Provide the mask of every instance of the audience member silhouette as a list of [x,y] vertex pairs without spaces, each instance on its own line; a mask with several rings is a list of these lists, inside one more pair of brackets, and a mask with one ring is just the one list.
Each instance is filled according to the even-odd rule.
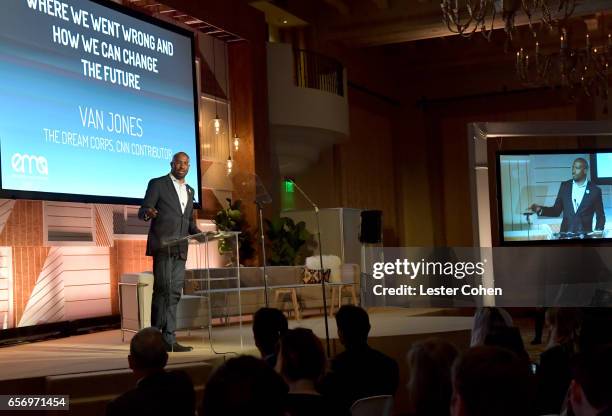
[[279,375],[262,360],[249,356],[240,356],[228,360],[215,371],[206,385],[202,405],[202,415],[207,416],[237,416],[252,415],[285,416],[284,406],[287,394],[287,386]]
[[542,338],[545,321],[545,317],[546,307],[537,307],[534,312],[534,337],[532,341],[531,340],[531,345],[538,345],[542,343]]
[[332,415],[337,416],[338,412],[334,410],[334,404],[316,390],[316,385],[324,373],[326,365],[326,359],[322,344],[310,329],[302,328],[295,328],[287,331],[281,340],[281,346],[276,368],[290,388],[286,403],[286,409],[291,416]]
[[108,404],[106,412],[107,416],[124,415],[186,415],[193,416],[195,412],[195,395],[193,385],[187,374],[180,371],[167,373],[164,369],[168,359],[166,348],[161,332],[156,328],[150,327],[140,330],[132,339],[130,345],[130,353],[128,357],[129,366],[138,380],[136,388],[125,393]]
[[580,333],[578,339],[578,347],[581,352],[585,352],[593,348],[597,348],[602,345],[612,344],[612,308],[596,307],[581,308],[581,324]]
[[612,345],[605,345],[607,346],[595,347],[587,353],[582,353],[574,357],[572,361],[572,370],[573,378],[570,385],[569,392],[569,398],[571,409],[576,416],[612,416]]
[[407,386],[411,416],[450,416],[450,401],[452,393],[451,372],[452,365],[458,354],[457,349],[451,344],[445,341],[437,339],[432,339],[415,343],[408,352],[407,359],[409,373]]
[[517,357],[523,361],[525,366],[531,371],[531,364],[529,356],[525,348],[522,337],[521,337],[519,328],[515,327],[497,327],[490,331],[485,338],[484,345],[491,346],[495,346],[507,349],[515,353]]
[[253,324],[252,328],[255,342],[263,360],[273,368],[275,367],[279,346],[280,339],[288,329],[288,322],[283,312],[278,309],[264,307],[257,310],[253,317]]
[[330,373],[324,378],[320,388],[322,392],[335,400],[342,409],[348,410],[356,400],[377,395],[394,395],[397,389],[399,381],[399,368],[395,360],[372,348],[368,344],[368,335],[371,328],[367,312],[358,306],[344,305],[338,311],[336,315],[336,321],[339,339],[345,348],[345,351],[339,354],[332,360]]
[[547,350],[540,354],[540,364],[537,375],[538,383],[536,408],[540,414],[555,414],[560,413],[571,379],[571,371],[570,362],[577,349],[577,340],[580,322],[578,311],[573,308],[560,308],[554,307],[546,310],[546,322],[550,331],[550,337]]
[[480,346],[471,348],[456,361],[453,367],[453,394],[451,402],[451,416],[526,416],[531,415],[533,382],[529,370],[519,358],[512,352],[503,348],[487,346]]
[[483,307],[477,309],[474,316],[470,346],[476,346],[483,345],[486,338],[489,333],[494,330],[501,327],[509,327],[513,326],[512,319],[508,312],[502,308],[490,307]]

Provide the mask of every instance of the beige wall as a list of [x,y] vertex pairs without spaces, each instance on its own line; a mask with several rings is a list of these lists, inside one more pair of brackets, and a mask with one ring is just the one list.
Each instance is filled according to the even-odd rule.
[[[397,230],[399,229],[395,193],[397,188],[393,161],[394,156],[393,145],[394,116],[396,109],[383,101],[349,89],[349,117],[350,133],[348,142],[335,145],[322,152],[317,163],[295,178],[296,182],[301,186],[314,202],[322,208],[342,207],[383,210],[383,233],[386,245],[395,245],[399,243]],[[295,193],[293,197],[294,202],[293,207],[297,209],[304,209],[309,206],[299,194]],[[286,200],[283,208],[291,208],[291,204]]]

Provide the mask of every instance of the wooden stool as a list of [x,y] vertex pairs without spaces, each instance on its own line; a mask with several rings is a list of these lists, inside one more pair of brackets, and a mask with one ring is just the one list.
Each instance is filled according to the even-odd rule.
[[330,316],[334,314],[334,306],[337,294],[338,306],[338,310],[342,305],[342,289],[349,289],[351,296],[353,305],[357,305],[357,299],[355,289],[355,285],[351,284],[346,285],[333,285],[332,290],[330,310]]
[[275,304],[277,304],[277,307],[282,310],[278,305],[279,301],[279,297],[282,295],[291,294],[291,302],[292,302],[296,320],[300,320],[299,303],[297,297],[297,292],[296,288],[281,288],[279,289],[275,289]]

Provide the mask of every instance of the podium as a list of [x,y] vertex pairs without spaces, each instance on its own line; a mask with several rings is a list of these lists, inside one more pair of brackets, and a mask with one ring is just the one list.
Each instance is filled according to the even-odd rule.
[[[187,248],[189,263],[196,266],[186,273],[181,300],[194,296],[198,298],[201,306],[204,302],[207,313],[207,328],[209,343],[212,352],[216,354],[227,354],[235,351],[219,351],[215,349],[213,334],[213,296],[225,295],[231,292],[237,292],[237,305],[239,321],[239,328],[240,348],[243,349],[242,312],[242,305],[240,293],[240,277],[239,238],[240,232],[230,231],[220,231],[216,232],[204,232],[187,236],[182,238],[165,241],[164,246],[170,256],[175,253],[181,248]],[[211,242],[225,240],[227,245],[232,245],[231,265],[225,266],[228,272],[226,276],[212,278],[210,272],[210,264]],[[190,277],[187,277],[188,272]]]

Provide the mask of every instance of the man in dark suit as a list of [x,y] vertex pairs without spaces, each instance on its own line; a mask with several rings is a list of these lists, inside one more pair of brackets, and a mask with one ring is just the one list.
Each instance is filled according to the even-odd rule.
[[130,353],[128,357],[129,366],[138,380],[136,388],[121,395],[107,405],[106,416],[132,415],[176,415],[193,416],[195,412],[195,394],[192,382],[188,375],[182,371],[168,372],[164,370],[168,357],[162,336],[158,329],[150,327],[138,332],[132,339],[130,345]]
[[180,352],[189,351],[193,348],[178,344],[175,337],[177,305],[180,299],[184,281],[185,264],[187,256],[188,245],[187,240],[171,246],[167,242],[200,232],[193,218],[194,189],[185,183],[185,177],[189,170],[189,156],[182,151],[173,155],[170,174],[150,180],[143,202],[138,214],[140,219],[147,221],[152,220],[148,235],[146,255],[153,257],[153,266],[154,282],[151,317],[151,324],[161,331],[168,351]]
[[341,408],[347,411],[356,400],[377,395],[395,395],[399,382],[399,368],[396,361],[382,353],[369,347],[367,341],[370,328],[369,316],[365,310],[357,306],[349,305],[343,305],[336,314],[336,320],[339,339],[346,350],[332,359],[330,371],[323,379],[320,386],[321,393],[331,398]]
[[594,214],[596,218],[595,230],[602,231],[605,225],[605,217],[602,198],[602,192],[600,188],[587,180],[587,172],[589,168],[588,162],[583,158],[578,158],[573,162],[572,169],[572,179],[561,183],[556,200],[552,207],[545,207],[537,204],[533,204],[529,207],[540,216],[552,217],[556,217],[563,213],[563,218],[560,229],[561,232],[582,233],[590,233],[593,229],[592,224]]

